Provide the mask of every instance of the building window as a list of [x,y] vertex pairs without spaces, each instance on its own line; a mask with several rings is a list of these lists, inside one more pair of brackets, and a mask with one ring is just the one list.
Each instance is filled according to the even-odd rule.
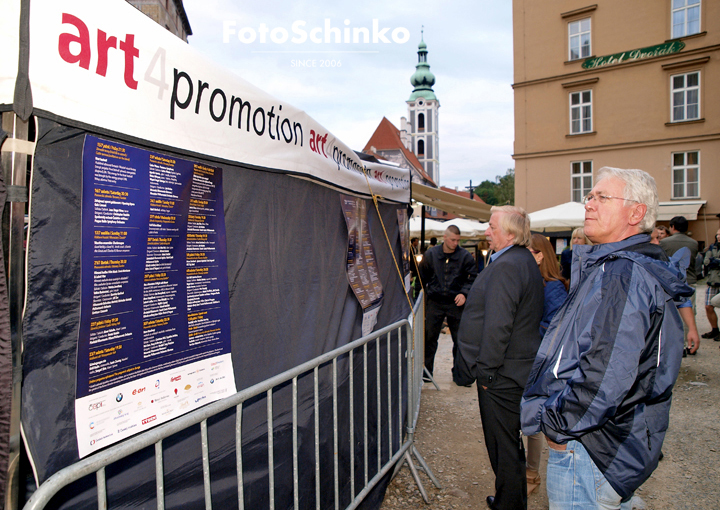
[[591,54],[591,44],[590,40],[591,32],[591,21],[589,17],[585,19],[568,23],[569,45],[569,60],[575,60],[589,57]]
[[572,199],[573,202],[582,202],[582,198],[590,192],[593,186],[592,179],[592,161],[580,161],[571,163],[571,177]]
[[672,121],[675,122],[700,119],[699,100],[700,84],[699,86],[700,71],[690,73],[671,76],[672,98]]
[[423,113],[419,113],[418,116],[418,127],[419,131],[424,131],[425,127],[425,117]]
[[570,134],[576,134],[592,132],[592,90],[585,90],[587,91],[574,92],[570,94]]
[[672,38],[678,38],[698,33],[700,32],[700,14],[701,0],[672,0]]
[[420,156],[424,156],[425,152],[425,144],[423,140],[419,140],[417,145],[418,153],[417,155]]
[[699,158],[699,151],[673,153],[673,198],[695,198],[699,197],[699,173],[700,169]]

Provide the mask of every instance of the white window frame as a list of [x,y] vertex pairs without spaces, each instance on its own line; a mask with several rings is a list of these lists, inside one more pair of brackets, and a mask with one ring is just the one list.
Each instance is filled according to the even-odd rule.
[[[593,184],[593,160],[585,160],[583,161],[571,161],[571,201],[581,203],[583,197],[587,195],[592,190]],[[590,179],[589,187],[585,185],[585,180],[588,176]],[[580,171],[576,173],[575,170],[576,168]],[[585,171],[589,168],[589,171]]]
[[[671,154],[672,182],[672,199],[688,199],[700,197],[700,181],[701,155],[700,150],[689,150],[691,151],[674,152]],[[692,153],[697,154],[697,163],[693,164],[688,164],[688,155]],[[692,181],[688,181],[688,170],[696,169],[696,180]],[[697,192],[694,194],[688,194],[688,186],[694,184]],[[675,160],[677,155],[683,155],[683,163],[677,166]],[[676,172],[682,171],[682,180],[676,180]],[[678,186],[682,187],[680,193],[676,192]]]
[[[583,59],[592,55],[592,41],[591,18],[585,18],[569,22],[568,23],[568,60],[571,61]],[[576,48],[578,52],[577,56],[573,56],[574,41],[577,41]],[[587,45],[583,46],[583,35],[587,35]],[[588,26],[586,30],[581,29],[583,22],[587,22]],[[577,33],[573,33],[573,27],[577,27]]]
[[[593,132],[592,97],[592,89],[577,91],[569,93],[569,130],[570,134],[583,134]],[[574,128],[573,112],[578,111],[578,130]],[[586,93],[590,94],[590,101],[585,101],[583,97]],[[579,100],[578,104],[573,104],[573,96],[577,96]],[[589,122],[589,126],[586,126],[586,120]],[[589,116],[584,115],[589,111]]]
[[[701,29],[702,0],[671,0],[671,38],[674,39],[684,37],[695,34],[700,33]],[[692,21],[688,21],[688,13],[697,10],[697,19],[693,19]],[[689,4],[690,1],[695,3]],[[675,19],[681,17],[682,19]]]
[[[700,91],[701,72],[697,70],[689,72],[670,76],[670,80],[671,122],[682,122],[700,119]],[[697,75],[697,85],[687,86],[689,75]],[[682,86],[676,88],[675,82],[678,77],[682,77],[683,82]],[[689,102],[689,98],[694,94],[695,98],[695,102]],[[676,104],[676,97],[681,97],[681,104]],[[692,110],[694,107],[694,116]]]

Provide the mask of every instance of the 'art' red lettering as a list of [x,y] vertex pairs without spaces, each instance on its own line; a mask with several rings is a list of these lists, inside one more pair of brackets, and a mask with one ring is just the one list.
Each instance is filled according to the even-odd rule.
[[[59,35],[58,42],[58,51],[61,58],[68,63],[76,64],[85,69],[89,70],[92,53],[92,47],[89,30],[85,23],[79,17],[66,13],[62,13],[62,24],[73,25],[77,31],[77,34],[64,32]],[[134,45],[134,34],[126,34],[124,40],[119,42],[119,50],[124,53],[124,83],[130,88],[136,91],[138,83],[134,78],[134,59],[139,57],[139,51]],[[118,39],[114,36],[110,36],[98,28],[96,40],[97,59],[96,74],[106,76],[109,60],[110,49],[118,49]],[[73,53],[71,46],[75,42],[77,46],[77,52]]]

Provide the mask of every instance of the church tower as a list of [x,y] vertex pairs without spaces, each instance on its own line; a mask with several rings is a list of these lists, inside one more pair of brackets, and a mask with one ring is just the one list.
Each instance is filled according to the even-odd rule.
[[431,73],[429,64],[427,62],[427,47],[421,35],[421,41],[418,47],[418,62],[415,73],[411,77],[410,81],[414,88],[410,97],[407,101],[409,121],[401,123],[403,130],[407,130],[409,141],[412,145],[411,149],[423,166],[425,171],[435,183],[440,184],[439,173],[438,110],[440,106],[432,88],[435,83],[435,76]]

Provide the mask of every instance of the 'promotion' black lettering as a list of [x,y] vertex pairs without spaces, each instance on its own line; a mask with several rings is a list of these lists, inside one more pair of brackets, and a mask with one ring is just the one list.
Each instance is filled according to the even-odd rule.
[[282,141],[302,147],[304,143],[303,128],[301,122],[292,122],[287,118],[281,117],[282,105],[272,105],[268,111],[261,107],[253,108],[251,103],[233,95],[228,94],[220,88],[215,88],[208,94],[204,93],[206,89],[210,91],[210,84],[197,79],[197,87],[188,73],[174,68],[174,74],[173,87],[170,102],[170,119],[175,121],[176,109],[186,110],[195,99],[195,115],[206,111],[214,122],[222,122],[227,118],[228,126],[232,127],[235,119],[237,128],[250,133],[252,123],[252,131],[258,136],[268,136],[273,140]]

